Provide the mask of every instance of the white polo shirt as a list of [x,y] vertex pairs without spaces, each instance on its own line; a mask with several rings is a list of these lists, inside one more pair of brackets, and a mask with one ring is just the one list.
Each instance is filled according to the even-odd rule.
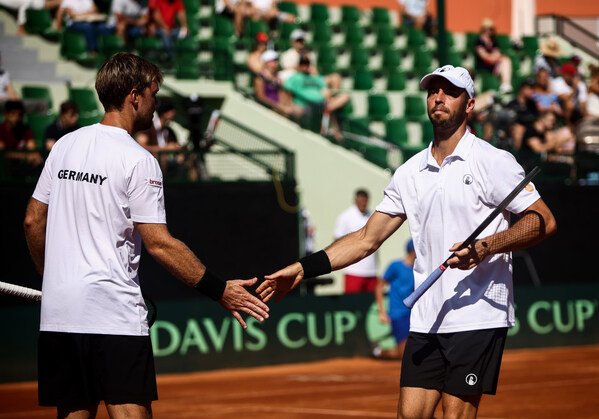
[[134,222],[166,224],[161,170],[155,158],[135,141],[125,130],[107,125],[95,124],[77,130],[61,138],[52,149],[36,187],[33,198],[48,205],[44,274],[43,278],[40,331],[126,335],[148,335],[147,310],[142,297],[137,272],[140,260],[141,238],[134,228]]
[[[384,198],[375,210],[389,214],[406,214],[417,255],[414,267],[415,287],[419,286],[451,253],[448,249],[455,243],[465,240],[503,200],[526,175],[511,153],[496,148],[467,131],[451,155],[445,158],[440,168],[431,153],[432,143],[397,169],[385,191]],[[514,312],[511,253],[493,255],[471,270],[447,269],[438,281],[421,297],[412,310],[410,324],[410,331],[426,333],[444,333],[514,326]],[[481,238],[508,229],[510,213],[521,213],[541,197],[532,184],[516,197],[508,206],[481,234]]]
[[[336,221],[334,235],[336,239],[338,239],[346,235],[361,229],[367,222],[371,215],[371,211],[366,211],[366,213],[361,213],[355,204],[340,214]],[[369,256],[354,264],[347,267],[343,270],[345,274],[363,277],[372,277],[377,276],[377,264],[376,253],[374,253]]]

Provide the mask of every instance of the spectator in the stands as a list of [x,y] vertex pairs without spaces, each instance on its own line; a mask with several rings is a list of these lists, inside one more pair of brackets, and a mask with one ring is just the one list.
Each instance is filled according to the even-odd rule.
[[174,121],[176,114],[176,108],[174,102],[167,98],[160,98],[156,110],[157,116],[154,117],[152,126],[146,130],[138,132],[135,138],[138,143],[152,153],[159,161],[164,172],[168,175],[174,175],[185,160],[185,155],[181,153],[176,153],[184,150],[184,148],[179,142],[175,133],[170,125]]
[[296,22],[296,16],[291,13],[281,11],[278,7],[278,0],[253,0],[249,3],[251,4],[252,19],[256,21],[261,20],[266,21],[271,29],[275,29],[278,22]]
[[282,88],[282,81],[277,77],[279,63],[278,62],[278,53],[273,50],[267,50],[262,53],[261,59],[263,66],[263,70],[254,77],[254,93],[257,100],[269,106],[275,110],[285,115],[289,116],[301,112],[301,108],[296,112],[292,102],[290,94]]
[[559,101],[558,97],[551,89],[551,83],[550,74],[547,69],[542,68],[537,71],[535,78],[535,86],[533,95],[533,99],[537,106],[538,112],[552,111],[557,117],[563,117],[564,113]]
[[553,151],[560,153],[570,153],[574,151],[575,144],[573,135],[569,128],[565,127],[556,127],[556,118],[554,112],[546,111],[540,114],[532,125],[528,127],[524,133],[520,150],[525,152],[531,151],[537,154]]
[[187,14],[182,0],[149,0],[148,6],[150,15],[149,36],[157,35],[161,38],[168,56],[172,58],[174,54],[174,43],[177,38],[181,39],[187,37],[189,34],[187,23]]
[[303,108],[303,114],[310,118],[315,117],[319,112],[323,111],[323,123],[321,129],[321,134],[328,134],[330,120],[330,131],[333,137],[338,141],[342,141],[343,137],[337,119],[333,113],[347,104],[350,99],[349,95],[345,93],[333,93],[326,83],[323,77],[319,75],[310,73],[311,63],[309,56],[301,56],[299,63],[299,71],[290,76],[284,83],[283,87],[292,94],[294,103]]
[[248,56],[247,61],[247,65],[250,70],[255,74],[260,74],[263,68],[262,55],[267,49],[267,45],[270,38],[268,34],[264,32],[260,32],[256,34],[256,35],[252,49]]
[[0,112],[4,112],[4,107],[7,101],[12,100],[18,100],[19,96],[14,87],[11,81],[10,75],[8,71],[2,68],[2,59],[0,54]]
[[506,108],[514,112],[514,120],[511,133],[513,141],[512,148],[520,149],[522,141],[525,131],[531,127],[537,118],[539,113],[536,104],[533,99],[535,82],[531,79],[525,79],[520,85],[516,97],[506,105]]
[[56,28],[61,29],[63,25],[63,21],[66,21],[66,26],[68,30],[78,32],[84,35],[87,43],[87,51],[94,56],[97,52],[98,37],[102,35],[113,33],[114,29],[106,23],[106,16],[100,12],[93,0],[62,0],[55,18],[56,22]]
[[398,0],[399,8],[399,15],[401,18],[401,22],[402,26],[411,27],[422,30],[425,30],[430,37],[434,31],[434,21],[430,9],[430,0]]
[[44,148],[49,152],[56,142],[63,136],[79,128],[78,122],[79,116],[79,106],[73,101],[65,101],[60,106],[60,114],[56,120],[46,127],[44,137]]
[[46,113],[49,105],[46,99],[28,98],[22,100],[13,85],[8,71],[2,68],[2,58],[0,54],[0,113],[3,113],[5,105],[8,100],[16,101],[20,100],[23,104],[26,113]]
[[[292,75],[298,71],[299,71],[299,62],[301,56],[307,56],[311,63],[309,70],[310,74],[316,75],[318,74],[318,70],[315,65],[315,57],[314,53],[307,49],[305,43],[306,32],[301,29],[296,29],[291,32],[290,37],[292,45],[289,49],[282,53],[280,59],[282,70],[279,75],[284,82]],[[325,76],[324,77],[325,82],[330,90],[334,93],[340,90],[342,78],[339,73],[332,73]]]
[[216,14],[232,19],[234,25],[235,35],[240,38],[243,33],[245,20],[251,17],[252,11],[250,2],[245,0],[216,0],[215,9]]
[[109,25],[115,28],[115,33],[122,38],[129,42],[137,37],[146,35],[149,18],[147,3],[145,0],[112,0],[111,9],[111,15],[109,19]]
[[25,26],[26,20],[26,10],[30,8],[33,9],[43,9],[45,8],[53,10],[59,7],[61,0],[0,0],[0,5],[9,9],[17,11],[17,20],[18,28],[17,32],[20,36],[26,34]]
[[557,40],[553,38],[549,38],[541,43],[539,47],[540,54],[535,57],[533,64],[533,73],[537,74],[540,69],[547,70],[551,79],[560,75],[560,61],[559,59],[562,55],[562,49]]
[[4,114],[5,120],[0,123],[0,151],[4,151],[3,156],[7,165],[8,172],[13,176],[18,177],[22,177],[34,174],[34,171],[38,169],[43,162],[43,159],[40,153],[36,152],[36,145],[33,133],[30,127],[23,121],[25,109],[21,101],[10,100],[5,103]]
[[588,85],[588,94],[586,108],[586,113],[584,117],[576,126],[576,137],[580,139],[586,137],[586,136],[599,137],[599,67],[591,64],[589,65],[590,79]]
[[561,66],[560,73],[562,74],[551,81],[551,89],[558,97],[564,111],[564,118],[566,125],[573,129],[576,122],[580,120],[586,114],[587,88],[585,83],[579,76],[577,69],[573,64],[568,63]]
[[500,89],[500,93],[511,93],[513,89],[511,84],[512,76],[512,64],[510,58],[502,54],[496,40],[495,27],[494,22],[488,18],[482,20],[480,33],[475,45],[476,70],[481,71],[487,71],[499,77],[501,82]]

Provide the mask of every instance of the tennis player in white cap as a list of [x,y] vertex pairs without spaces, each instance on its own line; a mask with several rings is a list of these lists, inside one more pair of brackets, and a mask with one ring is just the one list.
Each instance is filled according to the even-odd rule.
[[[456,255],[448,260],[450,268],[414,305],[410,319],[410,331],[403,356],[398,418],[432,418],[437,405],[441,401],[445,417],[475,418],[482,394],[495,394],[507,329],[515,324],[512,278],[511,251],[532,246],[557,231],[555,219],[533,185],[529,184],[485,230],[471,246],[456,251],[459,246],[525,177],[524,171],[512,155],[478,138],[467,129],[466,122],[474,107],[474,86],[467,69],[445,65],[422,78],[420,87],[427,90],[427,111],[434,128],[434,137],[428,146],[399,167],[385,190],[383,199],[363,228],[336,241],[332,245],[267,277],[257,290],[265,302],[276,296],[280,299],[303,279],[320,275],[348,266],[371,254],[408,219],[417,257],[413,268],[416,288],[455,251]],[[519,214],[520,220],[510,227],[510,213]]]

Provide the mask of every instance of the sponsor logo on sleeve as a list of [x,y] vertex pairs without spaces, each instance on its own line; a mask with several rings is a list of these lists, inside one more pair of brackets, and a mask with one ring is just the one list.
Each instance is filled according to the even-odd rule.
[[162,187],[162,181],[158,179],[154,179],[150,178],[148,180],[149,185],[152,186],[160,188]]
[[534,190],[534,186],[530,183],[528,183],[525,188],[526,191],[529,192],[533,192]]

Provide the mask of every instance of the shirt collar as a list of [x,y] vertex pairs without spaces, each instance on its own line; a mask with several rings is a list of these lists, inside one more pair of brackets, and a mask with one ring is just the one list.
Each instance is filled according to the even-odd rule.
[[[451,155],[446,158],[450,159],[457,159],[466,160],[474,142],[475,137],[468,128],[467,128],[465,133],[458,143],[454,151]],[[423,154],[422,158],[420,162],[419,169],[421,171],[425,170],[429,166],[433,167],[438,168],[438,164],[432,155],[432,151],[433,141],[431,141],[427,148],[427,152]]]

